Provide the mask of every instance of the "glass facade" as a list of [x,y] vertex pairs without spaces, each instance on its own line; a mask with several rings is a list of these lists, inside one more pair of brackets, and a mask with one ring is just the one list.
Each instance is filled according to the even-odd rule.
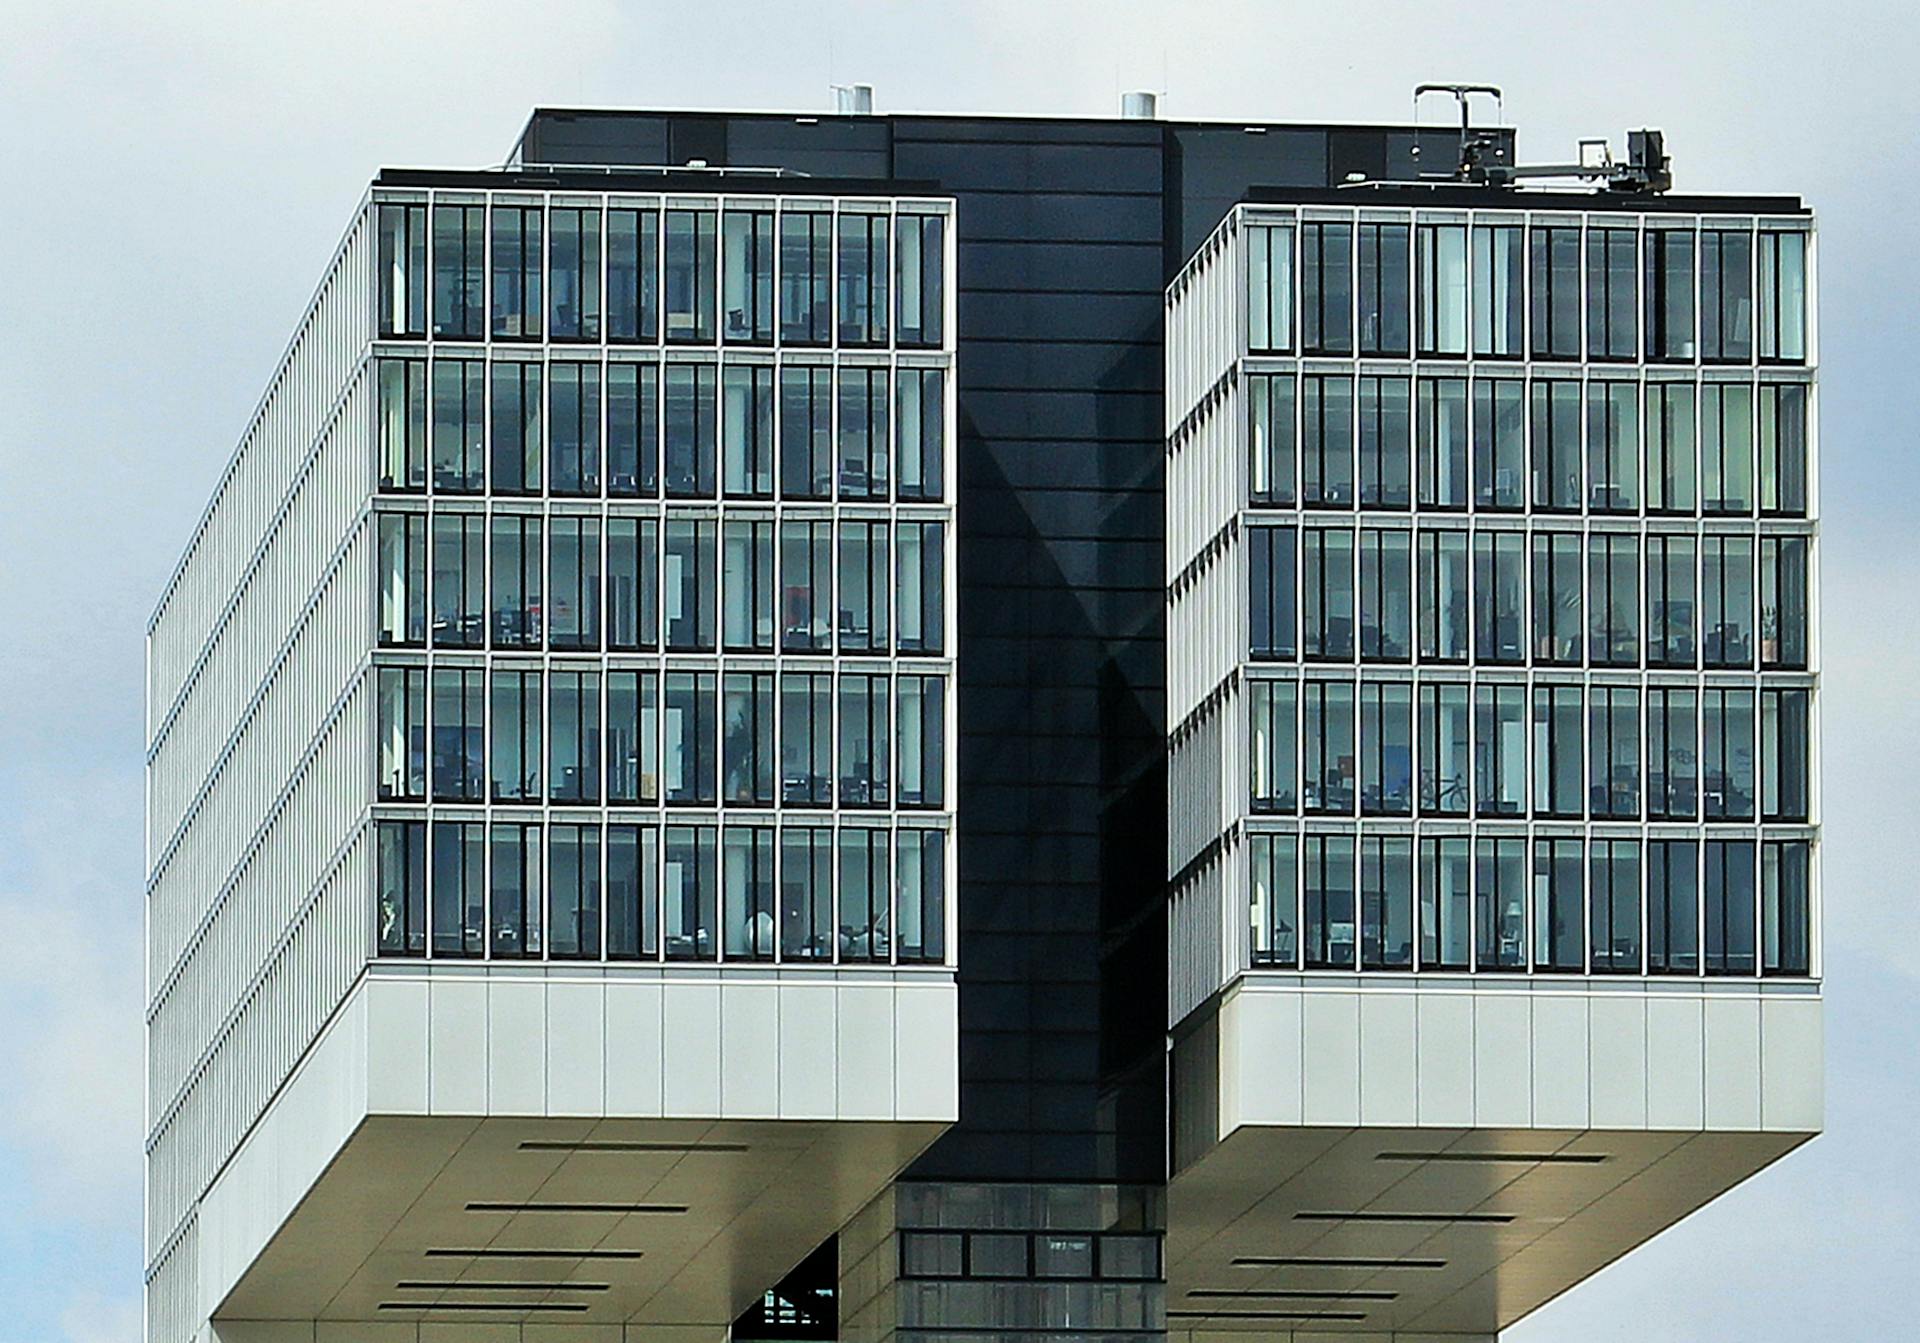
[[1762,219],[1681,220],[1619,212],[1243,210],[1248,326],[1242,351],[1237,553],[1243,557],[1242,789],[1237,799],[1252,964],[1312,970],[1504,971],[1561,974],[1808,975],[1812,961],[1815,847],[1812,404],[1805,225]]
[[950,229],[940,202],[446,193],[447,199],[379,204],[376,373],[376,942],[380,955],[511,959],[946,962],[949,958],[953,745]]

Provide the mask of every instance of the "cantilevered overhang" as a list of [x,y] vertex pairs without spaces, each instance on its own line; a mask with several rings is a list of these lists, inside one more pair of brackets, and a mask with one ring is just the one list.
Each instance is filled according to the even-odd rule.
[[741,1310],[874,1197],[952,1122],[957,1112],[957,1036],[952,972],[845,971],[808,975],[770,970],[513,972],[375,966],[201,1204],[202,1298],[223,1343],[277,1339],[281,1321],[623,1324],[717,1339]]
[[1247,975],[1185,1024],[1174,1050],[1175,1172],[1169,1193],[1168,1306],[1170,1331],[1329,1331],[1489,1337],[1812,1137],[1821,1125],[1821,1010],[1816,986],[1523,980],[1390,981]]

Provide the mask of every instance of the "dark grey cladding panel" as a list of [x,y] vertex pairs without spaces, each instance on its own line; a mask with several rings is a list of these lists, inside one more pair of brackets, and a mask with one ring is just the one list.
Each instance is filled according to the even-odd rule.
[[664,164],[672,162],[667,115],[584,112],[540,111],[533,116],[519,149],[523,163],[628,164]]
[[822,177],[884,178],[892,176],[891,123],[881,119],[821,119],[810,122],[733,117],[728,124],[728,162],[730,166],[774,166]]
[[913,174],[916,164],[939,163],[943,182],[955,191],[979,190],[1060,193],[1088,192],[1144,194],[1159,198],[1162,179],[1162,150],[1158,137],[1137,146],[1089,152],[1082,144],[969,144],[959,155],[946,145],[936,147],[914,141],[904,129],[895,147],[902,174]]
[[1328,179],[1328,132],[1320,129],[1268,129],[1258,134],[1234,127],[1178,127],[1173,130],[1168,190],[1178,193],[1178,217],[1177,258],[1171,258],[1170,271],[1179,269],[1253,183],[1273,183],[1304,186],[1325,186]]
[[985,293],[963,288],[959,296],[962,324],[983,330],[1020,332],[1025,339],[1085,340],[1091,337],[1147,341],[1159,346],[1165,305],[1159,292],[1114,294],[999,290]]
[[896,120],[899,151],[905,153],[914,142],[926,142],[936,145],[969,147],[985,143],[1057,144],[1082,149],[1107,150],[1160,144],[1161,122],[1111,119],[1072,119],[916,116]]
[[1159,304],[1165,289],[1160,280],[1160,241],[1089,245],[1084,242],[1014,239],[988,243],[966,237],[971,212],[963,204],[960,215],[960,242],[957,259],[958,282],[962,295],[983,290],[1011,292],[1128,293],[1146,295]]

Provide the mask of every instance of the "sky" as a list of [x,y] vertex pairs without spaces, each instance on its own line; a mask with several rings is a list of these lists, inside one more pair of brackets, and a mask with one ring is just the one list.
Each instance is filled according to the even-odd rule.
[[0,0],[0,115],[7,146],[0,219],[0,447],[0,1204],[0,1342],[132,1343],[140,1337],[144,623],[369,178],[380,165],[496,165],[536,104],[825,110],[831,83],[872,82],[880,110],[1111,114],[1123,89],[1160,89],[1167,116],[1256,120],[1402,120],[1420,80],[1461,79],[1502,84],[1523,161],[1564,161],[1577,138],[1663,127],[1682,191],[1799,192],[1819,210],[1823,790],[1828,1132],[1508,1332],[1511,1342],[1893,1339],[1920,1315],[1920,1011],[1920,902],[1911,895],[1920,726],[1920,547],[1914,542],[1920,459],[1907,383],[1920,363],[1920,77],[1920,19],[1901,3],[1374,3],[805,3],[339,3],[323,6]]

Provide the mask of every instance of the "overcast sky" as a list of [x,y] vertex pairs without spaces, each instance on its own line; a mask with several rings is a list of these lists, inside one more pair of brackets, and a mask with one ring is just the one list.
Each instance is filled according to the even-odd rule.
[[1909,7],[1894,3],[1349,4],[855,4],[369,3],[299,6],[0,0],[0,119],[7,148],[0,208],[0,897],[0,1339],[135,1342],[139,1337],[140,1230],[143,629],[151,607],[372,172],[381,165],[494,165],[536,104],[823,110],[830,82],[871,81],[881,110],[1110,114],[1122,88],[1160,88],[1174,117],[1375,121],[1405,118],[1416,81],[1461,78],[1502,84],[1524,160],[1564,160],[1576,137],[1664,127],[1680,189],[1803,193],[1820,212],[1824,789],[1829,1130],[1822,1138],[1510,1331],[1514,1342],[1897,1339],[1920,1317],[1920,1176],[1915,1170],[1920,904],[1913,896],[1920,598],[1913,379],[1920,364],[1919,30]]

